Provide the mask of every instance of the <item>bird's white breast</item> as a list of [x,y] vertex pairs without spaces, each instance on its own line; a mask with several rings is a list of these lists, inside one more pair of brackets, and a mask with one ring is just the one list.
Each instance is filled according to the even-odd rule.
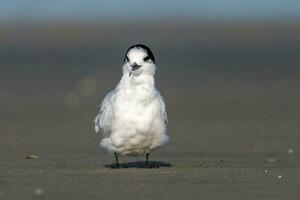
[[154,86],[147,84],[141,84],[139,85],[135,85],[131,87],[127,87],[121,88],[115,102],[114,113],[115,113],[112,131],[110,138],[111,145],[115,152],[125,155],[136,155],[146,153],[157,146],[162,142],[165,131],[165,125],[161,119],[159,102],[156,94],[156,90]]

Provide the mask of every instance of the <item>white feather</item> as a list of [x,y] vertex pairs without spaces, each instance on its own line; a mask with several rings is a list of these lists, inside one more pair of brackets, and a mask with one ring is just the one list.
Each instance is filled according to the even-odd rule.
[[107,136],[111,128],[111,123],[113,115],[114,104],[115,94],[114,90],[107,94],[101,104],[99,113],[96,117],[94,121],[95,123],[95,131],[98,132],[99,132],[100,128],[101,128],[104,134],[104,136]]

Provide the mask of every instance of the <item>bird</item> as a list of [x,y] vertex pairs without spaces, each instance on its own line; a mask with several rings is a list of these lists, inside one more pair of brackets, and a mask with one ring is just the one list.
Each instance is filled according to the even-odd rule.
[[122,68],[123,74],[120,81],[115,88],[107,94],[100,105],[100,109],[94,120],[95,130],[97,133],[101,130],[103,137],[99,145],[115,157],[115,163],[112,168],[118,168],[122,167],[118,160],[119,156],[146,156],[146,160],[143,166],[145,168],[159,167],[149,162],[149,156],[152,151],[158,149],[169,141],[169,137],[167,133],[167,126],[168,120],[165,101],[160,92],[155,86],[155,80],[154,76],[157,68],[155,58],[150,48],[143,44],[134,44],[127,49]]

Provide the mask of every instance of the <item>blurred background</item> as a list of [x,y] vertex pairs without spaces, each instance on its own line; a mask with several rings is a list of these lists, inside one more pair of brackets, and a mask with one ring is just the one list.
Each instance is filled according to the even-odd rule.
[[172,142],[165,148],[161,149],[156,158],[179,160],[191,156],[191,160],[198,157],[209,155],[219,157],[226,155],[239,158],[248,155],[262,155],[285,156],[289,150],[299,151],[300,88],[300,1],[259,0],[204,0],[200,1],[192,0],[181,1],[177,0],[159,1],[118,0],[106,1],[92,0],[88,1],[76,0],[0,0],[0,148],[4,165],[8,169],[16,165],[15,160],[29,154],[35,153],[56,161],[65,161],[64,165],[93,162],[98,159],[105,159],[94,165],[100,166],[111,162],[111,158],[98,148],[100,136],[95,134],[93,128],[93,120],[98,110],[97,106],[108,91],[114,88],[121,76],[121,67],[126,49],[134,43],[144,43],[152,49],[156,57],[158,68],[156,84],[166,99],[169,118],[169,132]]

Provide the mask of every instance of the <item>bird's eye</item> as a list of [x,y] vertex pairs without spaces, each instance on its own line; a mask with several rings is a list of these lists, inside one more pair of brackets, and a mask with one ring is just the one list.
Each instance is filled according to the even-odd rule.
[[150,56],[146,56],[143,60],[145,61],[149,61],[151,59]]

